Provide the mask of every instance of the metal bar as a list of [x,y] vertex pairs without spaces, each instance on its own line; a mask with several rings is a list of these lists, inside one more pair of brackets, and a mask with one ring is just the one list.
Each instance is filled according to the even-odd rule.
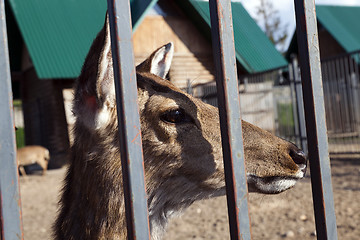
[[307,133],[312,188],[317,235],[317,239],[337,239],[337,230],[331,179],[331,173],[328,149],[327,133],[325,118],[325,113],[321,75],[319,45],[318,40],[317,25],[314,0],[295,0],[296,19],[296,23],[299,53],[301,68],[301,75],[302,79]]
[[117,106],[118,122],[118,127],[120,139],[121,158],[123,175],[124,193],[126,212],[128,239],[150,239],[149,223],[146,191],[145,187],[143,157],[142,150],[141,129],[138,106],[136,74],[134,63],[134,59],[132,41],[132,34],[130,8],[129,1],[119,0],[108,0],[108,10],[111,36],[113,64]]
[[306,127],[305,118],[304,107],[303,94],[301,76],[300,78],[298,64],[296,57],[292,59],[294,77],[295,89],[295,93],[297,101],[297,113],[299,125],[299,130],[301,142],[301,146],[302,150],[306,153],[308,152],[307,143]]
[[294,126],[295,140],[297,145],[300,146],[301,146],[301,137],[299,127],[298,108],[296,97],[295,82],[294,71],[297,71],[297,69],[294,69],[294,65],[293,60],[292,61],[289,65],[289,73],[290,87],[292,107],[293,112]]
[[226,188],[230,231],[231,239],[251,239],[250,219],[248,208],[248,197],[243,145],[239,95],[234,42],[232,24],[231,4],[230,0],[209,0],[210,9],[212,36],[213,51],[216,70],[216,77],[219,107],[221,130],[224,161]]
[[1,75],[0,80],[1,87],[0,88],[0,159],[0,205],[1,223],[0,228],[1,232],[0,239],[4,240],[17,239],[23,239],[21,211],[21,204],[18,177],[18,171],[16,159],[16,152],[15,131],[13,119],[13,110],[12,93],[8,51],[4,1],[0,0],[0,71]]

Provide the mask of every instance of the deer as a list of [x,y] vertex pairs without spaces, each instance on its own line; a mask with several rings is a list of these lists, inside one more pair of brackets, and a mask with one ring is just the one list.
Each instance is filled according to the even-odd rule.
[[[153,240],[161,239],[170,218],[184,210],[196,201],[226,194],[219,117],[218,109],[201,101],[182,91],[165,78],[170,68],[174,50],[173,44],[169,43],[154,51],[147,59],[136,67],[139,113],[140,117],[146,186],[151,238]],[[65,179],[61,198],[59,202],[59,212],[53,227],[54,239],[126,239],[127,235],[122,174],[121,167],[115,94],[113,66],[108,18],[107,16],[104,26],[93,42],[75,86],[73,110],[76,120],[74,127],[74,142],[71,149],[72,154]],[[276,194],[293,187],[297,181],[304,177],[307,164],[307,158],[304,152],[291,143],[280,138],[243,120],[242,125],[248,191],[266,194]]]
[[26,172],[25,171],[24,166],[34,164],[38,164],[43,170],[41,175],[45,175],[46,171],[47,171],[48,163],[50,159],[50,155],[49,150],[42,146],[36,145],[29,145],[31,146],[26,146],[21,148],[17,150],[16,156],[19,169],[20,173],[21,172],[22,176],[26,176]]

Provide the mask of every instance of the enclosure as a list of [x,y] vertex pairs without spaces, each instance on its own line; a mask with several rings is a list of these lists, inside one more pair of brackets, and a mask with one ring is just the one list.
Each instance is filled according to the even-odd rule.
[[[276,69],[263,74],[237,77],[231,19],[231,1],[209,1],[212,25],[213,49],[216,69],[217,93],[213,90],[215,86],[204,86],[192,87],[194,95],[219,106],[221,116],[222,140],[226,173],[227,201],[231,239],[251,239],[250,220],[248,212],[248,196],[246,179],[240,119],[240,108],[245,119],[294,142],[304,146],[306,122],[307,147],[310,161],[313,204],[309,198],[310,194],[304,195],[308,206],[314,206],[315,219],[307,213],[295,217],[295,221],[316,223],[316,234],[310,235],[309,240],[316,235],[318,239],[337,239],[337,233],[329,157],[329,153],[357,153],[359,141],[359,114],[357,106],[359,95],[358,52],[347,56],[320,62],[317,38],[313,38],[317,33],[314,2],[310,1],[295,1],[297,21],[304,24],[297,24],[301,71],[298,68],[295,59],[287,69]],[[134,146],[131,141],[137,133],[135,126],[140,129],[139,116],[133,105],[136,100],[136,82],[132,81],[134,70],[134,57],[132,52],[130,14],[130,6],[128,1],[108,1],[112,39],[113,44],[115,81],[118,96],[117,101],[119,116],[123,169],[128,177],[124,184],[128,192],[126,199],[127,223],[129,239],[149,239],[149,232],[143,172],[141,146]],[[0,150],[1,162],[0,178],[2,227],[2,239],[12,239],[16,236],[23,237],[17,167],[15,155],[15,136],[13,125],[9,64],[6,41],[6,27],[4,19],[4,1],[1,1],[1,32],[3,41],[0,50],[2,72],[6,73],[1,94],[3,99],[0,111],[5,113],[1,119],[1,146]],[[343,169],[351,181],[349,188],[355,192],[346,192],[348,201],[357,196],[358,186],[351,176],[357,174],[352,165],[358,165],[357,161],[342,162],[334,160],[333,165],[342,164],[348,167]],[[346,208],[342,205],[337,213],[344,222],[342,216],[355,218],[356,206]],[[275,233],[281,237],[289,237],[296,235],[293,231]],[[207,211],[195,206],[193,211],[199,214]],[[291,214],[292,208],[301,206],[291,206],[282,212]],[[355,230],[356,226],[351,225],[344,235]],[[299,187],[305,192],[309,192],[309,185]],[[37,177],[28,181],[34,183],[41,180]],[[62,176],[65,172],[58,171],[53,175]],[[124,21],[115,21],[121,16],[126,16]],[[281,199],[281,195],[278,199],[273,198],[276,206]],[[262,221],[255,218],[256,225],[262,225]],[[325,108],[328,127],[327,131],[325,120]],[[299,200],[290,196],[289,201]],[[215,204],[222,200],[210,200]],[[269,237],[264,235],[259,236],[257,232],[255,237]],[[264,208],[258,216],[263,217]],[[335,185],[342,186],[342,180]],[[320,74],[323,70],[323,82]],[[340,169],[336,174],[343,174]],[[169,238],[176,238],[170,233]],[[329,147],[327,137],[328,131],[329,137]],[[300,81],[303,90],[301,94]],[[280,216],[281,221],[287,221]],[[214,100],[217,94],[218,100]],[[344,202],[338,204],[348,204]]]

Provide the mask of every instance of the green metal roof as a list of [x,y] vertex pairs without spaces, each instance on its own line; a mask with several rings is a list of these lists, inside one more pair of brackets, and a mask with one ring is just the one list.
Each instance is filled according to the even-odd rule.
[[[102,0],[8,0],[14,14],[39,78],[75,78],[80,74],[81,68],[87,53],[92,42],[103,25],[107,8],[106,1]],[[131,0],[133,25],[134,29],[138,25],[147,9],[154,5],[157,1],[153,0]]]
[[[233,30],[234,28],[234,39],[236,51],[236,58],[246,71],[250,73],[259,72],[281,67],[287,65],[287,62],[283,56],[279,53],[271,42],[245,9],[240,2],[232,2]],[[206,22],[209,28],[210,26],[210,19],[209,6],[208,2],[195,0],[188,0],[191,4]]]
[[336,6],[320,5],[316,5],[317,19],[322,25],[337,41],[347,52],[351,52],[360,49],[360,24],[359,26],[360,6]]
[[[340,45],[346,52],[350,52],[360,50],[360,24],[359,26],[358,21],[360,14],[360,7],[356,6],[340,6],[320,5],[316,5],[316,13],[318,22],[323,26]],[[289,61],[291,54],[298,52],[296,30],[295,30],[291,41],[286,54],[286,57]]]

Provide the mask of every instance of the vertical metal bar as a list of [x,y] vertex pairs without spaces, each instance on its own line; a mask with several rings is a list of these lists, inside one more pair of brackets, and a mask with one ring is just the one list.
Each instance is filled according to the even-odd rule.
[[326,62],[322,62],[321,65],[322,76],[323,84],[324,97],[325,105],[326,118],[328,131],[333,128],[332,125],[333,125],[333,121],[332,119],[330,106],[331,96],[330,97],[331,92],[329,89],[330,85],[329,84],[329,72],[328,67]]
[[15,131],[13,119],[13,111],[12,94],[8,51],[4,1],[0,0],[0,71],[1,75],[0,80],[0,160],[0,205],[1,223],[0,228],[1,232],[0,239],[4,240],[17,239],[23,239],[21,212],[21,204],[18,177],[18,171],[16,159],[16,154]]
[[317,25],[314,0],[295,0],[296,19],[296,23],[298,43],[303,89],[308,145],[312,188],[317,235],[317,239],[337,239],[337,230],[331,179],[331,173],[328,149],[327,133],[325,118],[325,113],[322,84],[321,75],[319,45],[318,40]]
[[297,111],[299,126],[299,130],[301,142],[301,146],[302,150],[306,153],[308,152],[307,144],[306,125],[305,121],[304,104],[303,98],[302,83],[301,78],[299,74],[298,62],[295,56],[292,60],[293,71],[294,75],[295,91],[297,106]]
[[231,6],[230,0],[209,0],[211,21],[213,50],[216,69],[216,81],[217,83],[220,118],[224,163],[228,210],[231,239],[251,239],[250,219],[248,208],[248,197],[243,145],[238,82],[236,67],[235,52],[232,23]]
[[298,110],[297,112],[298,107],[296,99],[295,83],[294,76],[294,71],[297,71],[297,69],[294,69],[294,66],[292,61],[289,65],[289,71],[290,89],[292,106],[293,113],[294,125],[295,141],[298,146],[301,146],[301,137],[299,127]]
[[118,119],[118,126],[120,138],[120,143],[124,190],[125,199],[128,239],[150,239],[149,224],[146,191],[144,177],[144,170],[142,149],[141,130],[138,107],[136,73],[134,63],[130,9],[129,1],[119,0],[108,0],[108,9],[111,37],[111,41],[116,95]]

